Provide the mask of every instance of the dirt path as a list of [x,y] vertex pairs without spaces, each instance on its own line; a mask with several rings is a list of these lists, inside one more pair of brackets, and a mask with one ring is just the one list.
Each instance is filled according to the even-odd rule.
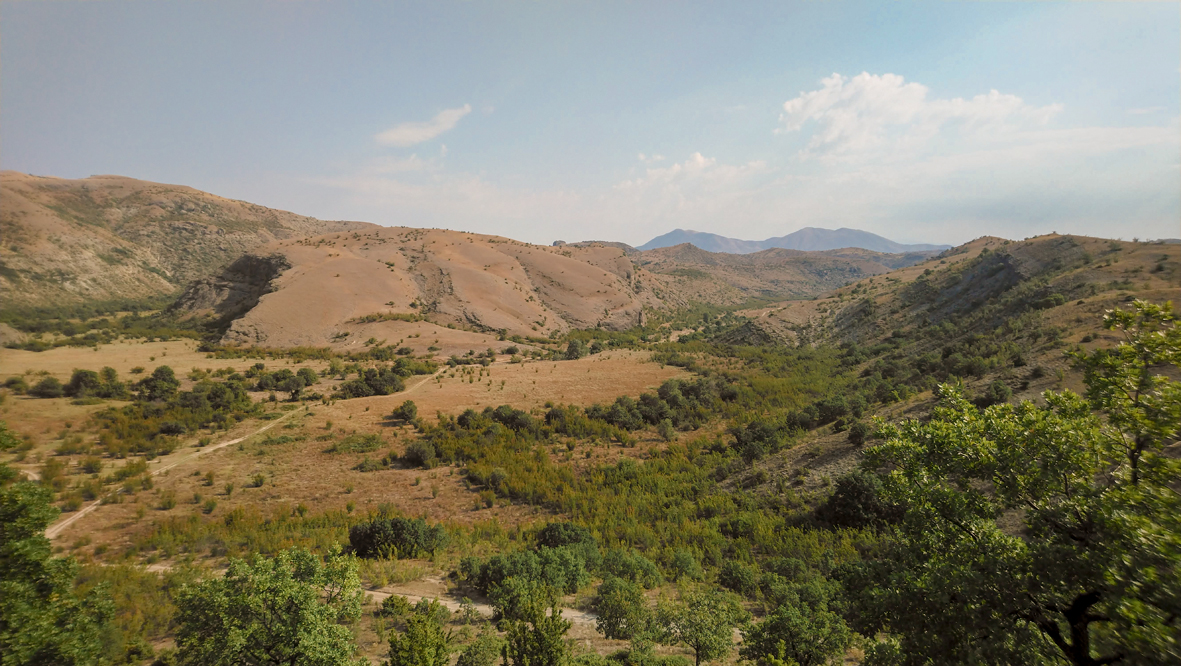
[[[206,454],[243,441],[269,429],[297,413],[302,413],[297,410],[293,410],[257,429],[245,435],[199,449],[180,456],[150,472],[150,476],[157,476],[174,468],[181,464],[195,459]],[[69,526],[98,509],[102,504],[102,499],[100,498],[52,525],[46,531],[46,537],[50,539],[54,538]]]
[[[270,422],[251,433],[186,453],[170,460],[151,472],[151,476],[156,476],[168,471],[182,464],[207,454],[238,443],[272,428],[297,413],[303,413],[298,410],[293,410]],[[68,527],[98,509],[102,504],[102,499],[99,499],[70,514],[45,530],[47,538],[53,539]],[[397,395],[401,396],[410,394],[447,369],[445,365],[433,374],[424,376],[416,383]],[[30,476],[34,481],[40,477],[36,471],[21,468],[22,472]]]

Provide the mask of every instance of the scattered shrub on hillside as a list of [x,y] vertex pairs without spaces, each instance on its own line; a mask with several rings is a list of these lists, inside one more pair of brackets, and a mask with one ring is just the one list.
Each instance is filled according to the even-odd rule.
[[64,396],[64,388],[60,381],[53,377],[45,377],[27,391],[32,396],[40,398],[58,398]]
[[390,419],[399,420],[405,422],[409,422],[414,421],[417,417],[417,405],[411,400],[405,400],[399,407],[395,408],[391,414]]

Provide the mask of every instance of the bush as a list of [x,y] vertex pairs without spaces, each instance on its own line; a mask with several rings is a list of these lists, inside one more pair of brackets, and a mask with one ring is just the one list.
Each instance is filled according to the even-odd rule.
[[18,376],[13,376],[6,379],[4,383],[4,388],[10,390],[17,395],[21,395],[27,393],[29,388],[27,382],[24,377]]
[[404,597],[399,595],[391,595],[384,600],[375,613],[380,616],[400,620],[408,616],[412,611],[412,607],[408,600]]
[[596,541],[590,531],[583,527],[567,522],[549,523],[540,530],[537,535],[538,545],[550,548],[558,548],[563,546],[583,544],[596,545]]
[[718,583],[726,588],[743,595],[747,596],[758,590],[758,572],[752,567],[733,560],[727,560],[722,566],[718,575]]
[[661,583],[662,578],[655,564],[634,550],[612,549],[604,555],[601,569],[604,573],[639,584],[648,589],[654,588]]
[[872,433],[872,427],[868,424],[862,421],[857,421],[850,426],[848,432],[848,441],[856,446],[861,446]]
[[875,474],[861,470],[856,470],[837,479],[835,492],[816,509],[816,518],[834,527],[862,528],[880,525],[895,521],[900,518],[898,508],[886,503],[881,496],[881,481]]
[[412,465],[429,468],[435,466],[437,459],[437,453],[435,447],[431,442],[419,439],[411,442],[407,447],[403,457],[406,462]]
[[386,367],[380,368],[370,368],[360,371],[360,378],[342,383],[338,388],[339,397],[343,399],[366,397],[377,395],[387,395],[404,390],[405,386],[403,379],[396,370]]
[[494,666],[499,658],[503,642],[494,632],[484,631],[479,634],[475,640],[462,650],[459,656],[455,666]]
[[609,575],[599,587],[595,603],[597,614],[596,629],[608,639],[629,639],[641,632],[647,627],[650,614],[646,605],[643,590],[639,585]]
[[417,408],[415,403],[411,400],[407,400],[394,410],[391,415],[391,419],[407,422],[413,421],[417,416]]
[[585,344],[578,340],[571,340],[568,345],[564,356],[566,360],[576,360],[584,357],[587,353],[587,349]]
[[40,398],[58,398],[64,396],[64,388],[60,381],[52,377],[46,377],[31,388],[28,392],[32,396]]
[[432,555],[446,543],[446,533],[442,525],[428,525],[422,518],[414,519],[378,516],[370,520],[353,526],[349,532],[349,541],[353,552],[360,557],[398,559]]
[[999,380],[995,380],[973,401],[977,406],[983,408],[998,404],[1006,403],[1012,398],[1012,390],[1003,382]]
[[704,575],[704,571],[693,554],[685,550],[676,550],[673,556],[671,567],[670,566],[675,581],[688,580],[700,580]]

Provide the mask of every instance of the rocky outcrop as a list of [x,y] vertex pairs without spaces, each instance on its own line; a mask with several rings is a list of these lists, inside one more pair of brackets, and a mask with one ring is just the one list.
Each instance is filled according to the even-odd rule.
[[192,282],[169,309],[174,312],[186,314],[212,314],[224,322],[233,321],[255,307],[262,295],[272,291],[272,282],[285,270],[292,266],[286,257],[280,254],[265,256],[247,254],[230,264],[218,277],[204,278]]

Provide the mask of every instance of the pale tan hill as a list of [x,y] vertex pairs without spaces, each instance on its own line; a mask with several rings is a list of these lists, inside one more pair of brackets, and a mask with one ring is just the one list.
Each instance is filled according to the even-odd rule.
[[500,237],[441,230],[423,230],[397,227],[327,235],[269,244],[233,265],[220,278],[197,281],[178,301],[177,308],[188,312],[217,314],[234,320],[224,339],[228,342],[278,346],[348,344],[369,338],[400,339],[416,334],[431,341],[441,333],[422,329],[421,317],[438,327],[542,337],[573,328],[628,328],[642,321],[644,307],[658,307],[661,302],[637,284],[636,269],[621,249],[603,246],[577,247],[536,246]]
[[118,299],[134,299],[173,294],[193,279],[211,274],[256,247],[276,240],[372,226],[355,222],[328,222],[217,196],[182,186],[160,184],[117,176],[97,176],[74,180],[36,176],[10,171],[0,172],[0,301],[5,306],[52,306]]
[[196,281],[178,301],[176,308],[191,313],[210,313],[233,321],[223,339],[226,343],[274,346],[323,345],[350,346],[367,339],[403,340],[439,337],[414,319],[423,318],[433,325],[484,333],[545,337],[574,328],[626,329],[643,323],[646,310],[673,308],[700,301],[723,305],[745,302],[753,296],[810,296],[864,275],[873,275],[889,270],[884,262],[904,260],[859,250],[841,255],[778,250],[743,256],[706,253],[695,248],[663,249],[637,256],[611,244],[595,243],[551,247],[532,245],[497,236],[399,227],[333,234],[268,244],[230,266],[220,277]]

